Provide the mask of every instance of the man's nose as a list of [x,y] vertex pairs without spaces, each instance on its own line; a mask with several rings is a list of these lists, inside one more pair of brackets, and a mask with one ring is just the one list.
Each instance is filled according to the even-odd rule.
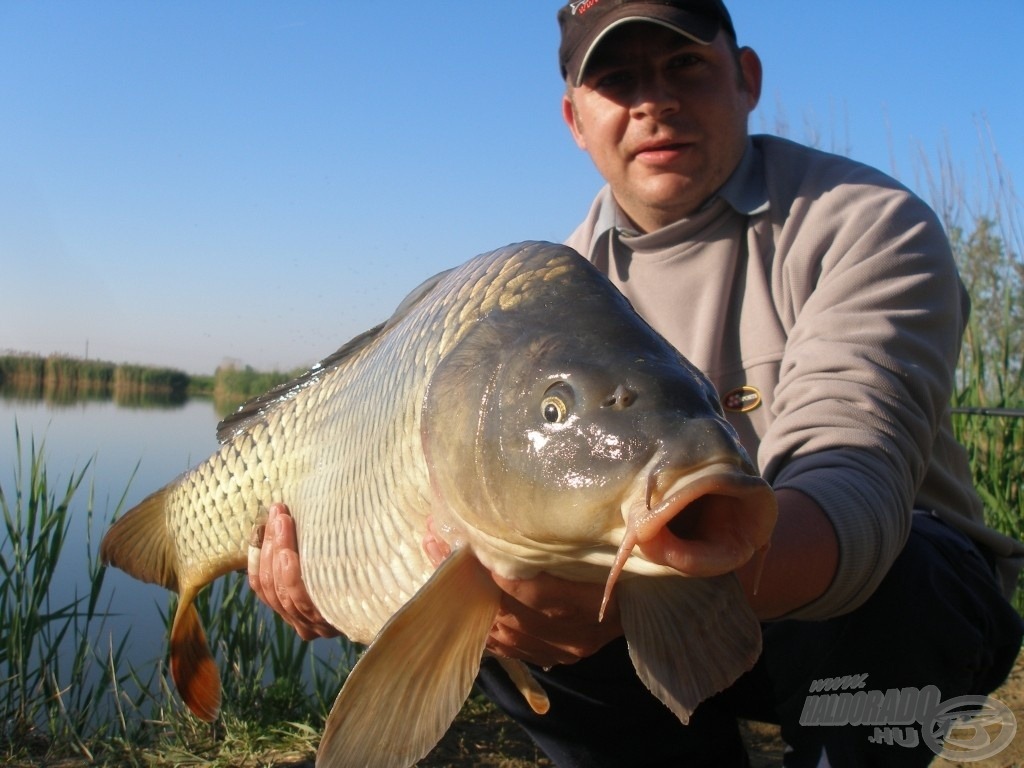
[[681,101],[678,92],[666,78],[654,75],[641,78],[638,82],[634,97],[632,110],[635,117],[648,117],[659,118],[667,114],[671,114],[679,109]]

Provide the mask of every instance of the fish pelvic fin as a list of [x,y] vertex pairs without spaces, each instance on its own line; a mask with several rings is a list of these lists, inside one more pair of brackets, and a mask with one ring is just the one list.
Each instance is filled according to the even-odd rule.
[[192,602],[198,590],[188,589],[180,596],[172,627],[170,645],[170,664],[172,677],[182,699],[195,716],[207,722],[213,722],[219,714],[221,702],[221,685],[219,673],[210,649],[198,612]]
[[116,521],[104,536],[100,549],[100,559],[106,565],[112,565],[145,582],[158,584],[177,593],[179,587],[178,560],[174,542],[167,529],[166,495],[167,487],[150,495]]
[[327,719],[316,762],[318,768],[347,768],[354,765],[376,768],[408,768],[430,752],[444,734],[467,699],[479,669],[487,637],[498,610],[501,592],[488,572],[468,549],[462,548],[448,557],[414,596],[384,626],[352,670]]
[[534,712],[540,715],[546,714],[550,708],[550,701],[544,689],[536,680],[525,663],[519,660],[501,657],[497,657],[498,662]]
[[619,597],[622,622],[632,662],[643,683],[685,724],[701,701],[726,688],[754,665],[761,652],[760,624],[752,611],[734,574],[706,578],[639,576],[621,581]]

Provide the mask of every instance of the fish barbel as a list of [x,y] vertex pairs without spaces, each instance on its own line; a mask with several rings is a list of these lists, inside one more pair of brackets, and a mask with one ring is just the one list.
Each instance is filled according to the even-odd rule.
[[[184,701],[199,718],[214,720],[220,708],[220,680],[193,602],[198,591],[223,573],[246,568],[251,533],[272,502],[286,502],[295,520],[303,581],[322,616],[353,641],[370,645],[349,676],[330,713],[318,753],[317,766],[410,766],[429,752],[448,728],[470,692],[502,596],[489,573],[524,579],[545,572],[567,579],[605,584],[605,600],[614,592],[638,677],[685,723],[701,700],[724,688],[753,665],[760,651],[760,628],[732,571],[766,550],[776,515],[774,493],[758,475],[724,416],[711,383],[641,319],[609,281],[573,250],[549,243],[524,243],[482,255],[421,285],[386,322],[354,339],[301,377],[247,403],[219,426],[220,451],[128,511],[107,533],[100,548],[103,561],[180,594],[170,639],[172,676]],[[429,520],[453,553],[435,570],[421,547]],[[542,712],[546,700],[523,664],[504,663],[533,706]]]

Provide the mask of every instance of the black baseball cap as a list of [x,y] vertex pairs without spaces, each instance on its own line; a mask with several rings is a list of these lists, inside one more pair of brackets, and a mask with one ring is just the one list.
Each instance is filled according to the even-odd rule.
[[561,32],[559,59],[562,76],[576,86],[580,84],[585,67],[591,55],[606,34],[621,24],[634,21],[644,21],[662,25],[702,44],[710,44],[720,30],[725,30],[735,41],[736,35],[729,13],[721,0],[574,0],[559,10],[558,19]]

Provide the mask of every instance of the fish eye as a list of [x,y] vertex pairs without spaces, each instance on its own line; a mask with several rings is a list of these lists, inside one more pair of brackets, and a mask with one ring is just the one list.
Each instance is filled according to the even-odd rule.
[[569,417],[573,405],[572,388],[564,382],[557,382],[548,388],[541,403],[541,414],[545,421],[552,424],[564,423]]
[[564,401],[557,397],[546,397],[542,403],[542,413],[545,420],[550,423],[561,423],[565,421],[568,415],[568,410]]

